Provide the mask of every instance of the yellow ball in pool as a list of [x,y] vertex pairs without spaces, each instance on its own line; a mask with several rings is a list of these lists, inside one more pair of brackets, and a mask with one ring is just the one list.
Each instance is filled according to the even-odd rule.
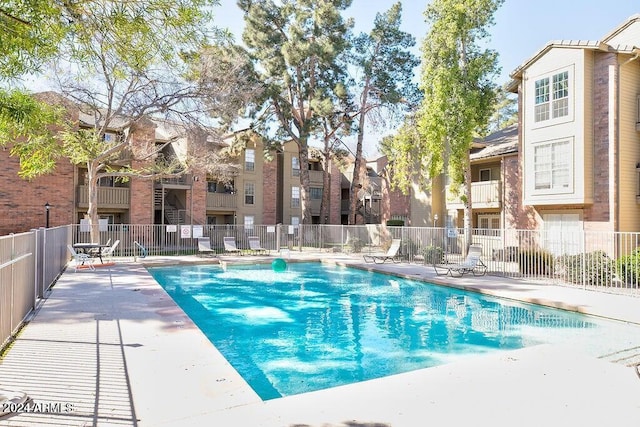
[[287,268],[287,264],[285,260],[281,258],[276,258],[272,263],[272,267],[273,271],[277,272],[281,272],[286,270]]

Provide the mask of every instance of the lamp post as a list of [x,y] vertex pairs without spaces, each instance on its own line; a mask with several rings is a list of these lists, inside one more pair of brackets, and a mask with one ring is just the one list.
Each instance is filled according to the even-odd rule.
[[437,224],[438,218],[438,214],[436,214],[438,213],[434,214],[433,219],[433,227],[435,228]]
[[50,220],[49,222],[50,216],[50,210],[51,206],[47,201],[44,206],[45,208],[46,215],[45,220],[45,228],[49,228]]

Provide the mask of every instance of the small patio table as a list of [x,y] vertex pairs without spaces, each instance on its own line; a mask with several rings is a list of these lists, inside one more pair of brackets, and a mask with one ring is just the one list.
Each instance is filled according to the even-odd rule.
[[73,243],[73,248],[80,252],[87,254],[90,256],[99,258],[101,263],[103,263],[102,254],[102,249],[110,246],[111,245],[96,243]]

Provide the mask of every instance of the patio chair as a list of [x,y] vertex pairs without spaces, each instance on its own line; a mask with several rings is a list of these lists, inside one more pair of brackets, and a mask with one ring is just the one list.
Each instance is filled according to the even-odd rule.
[[72,245],[67,245],[68,250],[71,254],[74,259],[75,272],[77,272],[80,267],[85,266],[91,270],[95,270],[93,263],[93,258],[89,254],[76,252]]
[[249,236],[248,239],[250,250],[255,254],[268,254],[268,250],[267,249],[262,247],[260,242],[260,238],[256,236]]
[[469,251],[466,258],[462,263],[454,264],[432,264],[437,275],[442,276],[450,275],[452,277],[460,277],[467,273],[471,273],[475,276],[483,276],[487,273],[487,268],[480,258],[482,253],[482,246],[478,244],[473,244],[469,246]]
[[121,240],[116,240],[113,245],[107,247],[102,249],[100,256],[100,257],[104,262],[104,258],[112,258],[114,252],[116,248],[119,244]]
[[364,261],[367,263],[375,262],[373,263],[384,263],[389,260],[395,263],[399,262],[400,258],[398,254],[401,244],[401,239],[393,239],[393,240],[386,254],[382,255],[363,255]]
[[207,236],[203,238],[198,238],[198,252],[200,256],[209,255],[215,255],[216,251],[215,250],[211,248],[210,240]]
[[241,255],[242,255],[242,251],[241,250],[237,248],[235,238],[233,237],[224,237],[223,240],[225,253],[235,253]]

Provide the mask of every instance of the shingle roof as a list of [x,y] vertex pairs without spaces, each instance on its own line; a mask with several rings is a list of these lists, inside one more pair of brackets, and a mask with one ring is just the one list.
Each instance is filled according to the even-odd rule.
[[514,124],[489,135],[485,138],[476,141],[486,146],[483,148],[472,149],[470,156],[471,160],[483,159],[497,156],[501,156],[506,154],[517,153],[518,149],[518,124]]

